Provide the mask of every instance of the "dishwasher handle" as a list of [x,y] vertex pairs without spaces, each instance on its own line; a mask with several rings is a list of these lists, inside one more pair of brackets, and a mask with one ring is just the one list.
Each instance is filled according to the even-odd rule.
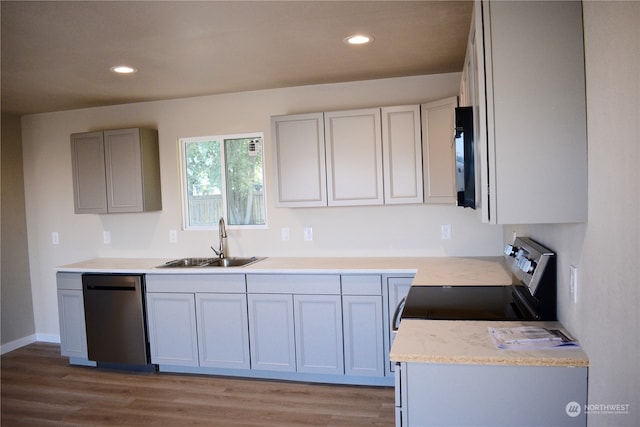
[[403,311],[406,300],[405,296],[399,303],[396,308],[394,312],[392,323],[392,330],[393,332],[397,332],[399,325],[400,317]]
[[111,286],[107,285],[96,285],[88,284],[85,285],[87,290],[104,291],[136,291],[135,285],[115,285]]

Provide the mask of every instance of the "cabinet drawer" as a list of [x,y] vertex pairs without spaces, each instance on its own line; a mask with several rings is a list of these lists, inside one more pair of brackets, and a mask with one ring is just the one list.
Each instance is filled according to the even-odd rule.
[[379,275],[341,275],[342,289],[342,295],[382,295],[381,276]]
[[163,274],[161,275],[146,275],[146,288],[147,292],[160,292],[201,293],[246,293],[245,275],[240,274]]
[[69,273],[59,272],[56,274],[57,288],[59,290],[82,290],[82,273]]
[[291,294],[329,294],[340,295],[340,275],[312,275],[302,274],[280,275],[247,275],[247,293],[268,293]]

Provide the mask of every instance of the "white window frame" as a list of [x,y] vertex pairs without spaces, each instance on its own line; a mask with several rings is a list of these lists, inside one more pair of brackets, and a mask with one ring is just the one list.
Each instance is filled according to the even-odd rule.
[[[222,145],[221,149],[222,169],[221,173],[223,191],[222,204],[222,209],[224,213],[225,225],[227,229],[268,229],[268,224],[266,178],[265,163],[266,165],[264,132],[246,132],[248,133],[229,134],[194,137],[183,137],[178,139],[180,167],[180,171],[182,215],[182,227],[184,231],[201,230],[218,230],[218,223],[211,225],[190,225],[188,220],[189,216],[189,208],[188,191],[186,167],[186,147],[187,143],[214,141],[220,141]],[[260,138],[262,142],[263,180],[263,188],[265,224],[249,225],[230,225],[227,221],[227,201],[226,162],[224,144],[224,140],[235,139],[250,139],[253,138]]]

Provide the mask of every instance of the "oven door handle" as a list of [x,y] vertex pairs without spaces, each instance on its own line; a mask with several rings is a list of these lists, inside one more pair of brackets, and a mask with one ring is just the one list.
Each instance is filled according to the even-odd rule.
[[397,332],[399,325],[400,317],[403,311],[406,300],[405,296],[399,303],[396,308],[394,312],[392,323],[392,330],[393,332]]

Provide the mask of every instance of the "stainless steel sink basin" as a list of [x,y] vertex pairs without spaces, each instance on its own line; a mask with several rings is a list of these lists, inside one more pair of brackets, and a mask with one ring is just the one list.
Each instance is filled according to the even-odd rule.
[[251,257],[247,258],[237,257],[228,257],[223,259],[211,257],[213,258],[185,258],[173,260],[157,267],[160,268],[204,268],[227,267],[240,267],[248,265],[260,260],[263,258]]

